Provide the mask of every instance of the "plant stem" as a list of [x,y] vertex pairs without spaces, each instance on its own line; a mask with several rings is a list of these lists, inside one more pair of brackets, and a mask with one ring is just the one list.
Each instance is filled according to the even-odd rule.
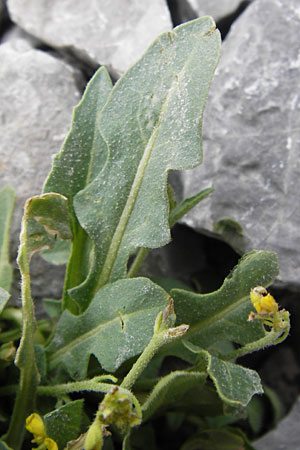
[[140,248],[137,253],[135,258],[128,272],[127,277],[130,278],[134,277],[136,273],[148,254],[150,250],[151,249],[145,248]]
[[72,299],[68,293],[68,290],[74,287],[79,285],[84,279],[86,274],[83,269],[85,266],[85,255],[87,244],[87,237],[86,233],[74,218],[73,229],[73,238],[71,254],[68,262],[66,272],[63,290],[62,303],[63,309],[67,309],[76,315],[78,312],[78,306]]
[[152,339],[150,341],[146,347],[143,352],[134,364],[129,372],[123,380],[120,387],[130,390],[143,371],[147,366],[155,354],[164,343],[166,343],[166,332],[164,331],[153,335]]
[[31,295],[30,276],[29,270],[30,268],[30,257],[27,245],[27,226],[26,205],[22,226],[22,230],[20,238],[20,245],[18,257],[18,263],[22,278],[21,286],[23,319],[23,325],[21,341],[17,353],[15,361],[16,366],[20,368],[20,378],[13,412],[8,431],[5,439],[8,445],[15,450],[19,450],[22,446],[25,420],[27,416],[32,410],[34,404],[36,388],[39,380],[39,376],[35,361],[34,339],[35,323],[34,307]]

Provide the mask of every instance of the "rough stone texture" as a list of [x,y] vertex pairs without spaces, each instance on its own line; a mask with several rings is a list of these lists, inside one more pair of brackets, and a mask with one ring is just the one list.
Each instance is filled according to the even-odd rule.
[[51,7],[48,0],[9,0],[8,5],[9,11],[13,21],[14,21],[27,31],[53,47],[70,50],[80,58],[99,64],[106,65],[114,75],[118,75],[126,69],[139,57],[158,34],[172,28],[169,12],[166,5],[165,0],[151,0],[151,2],[142,2],[138,0],[97,0],[91,3],[84,0],[51,0]]
[[185,1],[179,0],[177,2],[178,12],[184,21],[192,19],[198,17],[209,15],[213,17],[216,22],[223,18],[233,13],[239,6],[242,2],[242,0],[183,0]]
[[285,419],[278,425],[276,429],[254,443],[255,450],[298,450],[300,447],[300,435],[299,431],[300,415],[300,398],[294,406],[291,411]]
[[299,43],[300,9],[299,0],[255,0],[236,21],[226,39],[220,64],[210,92],[204,123],[204,163],[196,170],[187,172],[183,175],[184,195],[188,196],[205,187],[214,186],[215,190],[209,201],[204,202],[183,221],[198,230],[213,231],[215,224],[224,217],[231,217],[242,225],[244,232],[243,239],[231,230],[227,237],[228,241],[240,251],[248,251],[254,248],[274,250],[278,253],[281,267],[281,279],[287,284],[300,286],[300,210],[299,206],[300,174],[300,155],[299,151],[300,137],[300,98],[299,94],[300,62]]
[[[24,202],[29,197],[40,193],[45,179],[50,169],[52,155],[58,152],[69,127],[73,106],[80,100],[75,81],[74,71],[64,63],[40,51],[31,49],[25,41],[14,41],[0,46],[0,99],[0,187],[8,183],[14,187],[17,197],[16,209],[13,221],[12,232],[12,248],[14,256],[18,243],[20,224]],[[48,265],[37,262],[33,267],[33,290],[35,295],[57,295],[60,287],[60,280],[53,276],[53,271]],[[47,278],[43,279],[44,270]]]

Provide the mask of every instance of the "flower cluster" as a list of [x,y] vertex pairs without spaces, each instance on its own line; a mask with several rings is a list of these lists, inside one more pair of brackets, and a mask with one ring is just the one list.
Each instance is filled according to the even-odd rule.
[[46,435],[45,426],[41,416],[36,413],[34,413],[27,417],[26,422],[26,428],[29,432],[33,434],[34,438],[32,442],[38,445],[38,450],[58,450],[57,443]]

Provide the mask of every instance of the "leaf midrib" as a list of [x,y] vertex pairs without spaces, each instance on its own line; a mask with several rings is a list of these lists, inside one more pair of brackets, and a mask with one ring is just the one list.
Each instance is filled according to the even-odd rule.
[[[108,281],[121,244],[124,233],[132,211],[134,207],[143,180],[143,176],[145,172],[154,147],[156,138],[160,130],[160,127],[163,121],[165,113],[171,100],[175,90],[175,86],[178,85],[178,81],[181,75],[189,64],[192,57],[198,48],[202,43],[201,38],[207,34],[207,31],[199,36],[198,44],[194,46],[182,68],[177,75],[177,78],[172,81],[170,88],[165,101],[162,106],[158,121],[154,128],[139,164],[132,186],[118,224],[115,230],[103,267],[102,271],[100,274],[96,290],[98,290],[108,282]],[[170,32],[173,36],[175,33]]]
[[[117,322],[120,322],[120,317],[119,315],[104,323],[102,323],[95,327],[91,330],[81,335],[59,349],[51,355],[49,357],[48,361],[49,365],[49,369],[51,370],[56,367],[59,361],[62,356],[70,351],[78,345],[94,336],[96,336],[101,330],[111,326],[112,325]],[[136,315],[143,313],[144,311],[151,312],[158,310],[158,306],[154,306],[151,308],[143,309],[127,314],[122,314],[122,319],[125,324],[125,329],[127,321],[131,319]]]
[[228,306],[212,316],[205,320],[201,321],[194,325],[190,326],[190,327],[186,335],[186,337],[199,332],[203,329],[208,328],[216,322],[226,318],[227,315],[231,312],[236,309],[244,303],[249,297],[249,295],[244,296],[238,300],[232,303]]

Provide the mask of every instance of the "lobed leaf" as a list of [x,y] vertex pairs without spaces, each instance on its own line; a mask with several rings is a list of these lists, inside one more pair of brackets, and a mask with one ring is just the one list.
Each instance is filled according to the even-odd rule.
[[187,342],[186,344],[188,348],[201,356],[207,362],[207,372],[212,380],[221,399],[226,403],[234,407],[246,407],[253,395],[263,393],[263,389],[261,383],[260,378],[256,371],[242,367],[242,366],[230,362],[224,361],[212,355],[207,351]]
[[193,343],[205,349],[209,349],[219,342],[229,341],[243,345],[256,340],[264,335],[265,331],[260,321],[247,322],[248,316],[253,307],[249,297],[251,288],[258,285],[267,287],[273,282],[279,271],[277,257],[273,252],[255,250],[242,257],[239,263],[225,280],[221,288],[213,293],[205,294],[198,294],[183,290],[173,289],[170,293],[174,300],[177,319],[178,323],[186,323],[190,325],[186,338]]
[[[12,268],[9,262],[9,248],[10,228],[15,201],[15,194],[12,188],[8,185],[7,185],[0,189],[0,287],[9,292],[11,286],[12,278]],[[2,292],[1,298],[4,298]]]
[[167,174],[170,169],[183,169],[195,167],[201,162],[201,122],[209,87],[220,54],[220,36],[212,19],[207,16],[187,23],[175,28],[173,32],[164,33],[153,43],[145,54],[115,85],[101,114],[98,130],[108,149],[107,159],[100,173],[88,186],[77,194],[74,199],[75,212],[80,223],[95,244],[95,265],[88,278],[78,289],[72,289],[71,296],[81,305],[86,305],[89,298],[102,286],[125,276],[128,256],[140,247],[154,248],[162,246],[169,242],[170,236],[168,218]]
[[59,320],[55,336],[48,349],[50,370],[62,363],[72,376],[81,378],[85,376],[90,355],[94,355],[105,370],[114,371],[126,360],[140,353],[149,342],[153,334],[153,328],[157,314],[167,306],[169,297],[161,288],[145,278],[135,278],[137,279],[120,280],[104,287],[98,291],[85,313],[79,316],[75,316],[68,311],[64,312]]

